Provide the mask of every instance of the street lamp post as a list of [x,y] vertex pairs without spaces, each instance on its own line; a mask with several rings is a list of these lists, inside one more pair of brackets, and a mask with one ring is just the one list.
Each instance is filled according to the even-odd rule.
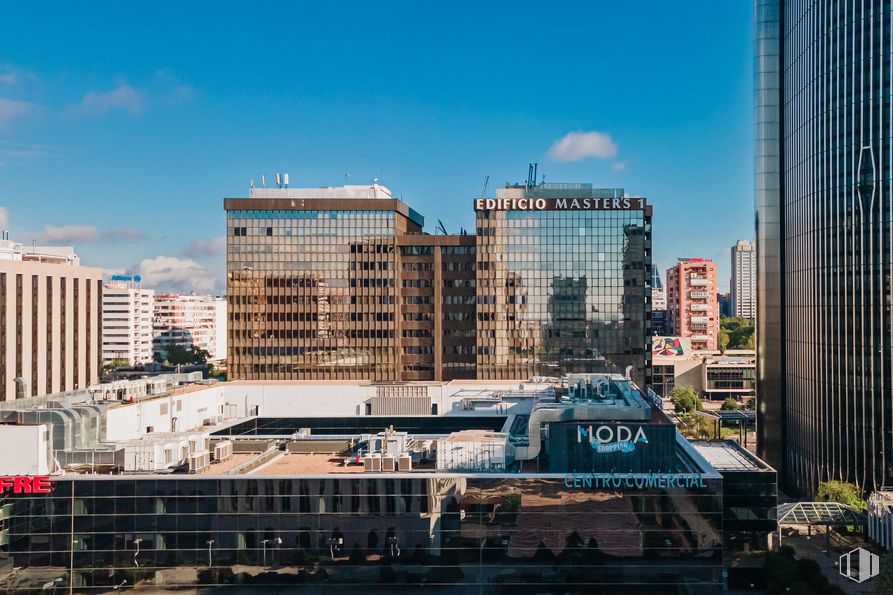
[[481,543],[479,550],[480,557],[479,558],[479,571],[480,583],[479,587],[482,593],[483,591],[483,586],[484,582],[483,575],[483,550],[486,543],[486,537],[483,537]]
[[135,546],[136,544],[136,550],[134,556],[134,565],[138,567],[139,565],[137,558],[139,553],[140,553],[140,545],[142,541],[141,537],[134,540],[134,542]]
[[73,593],[73,587],[74,577],[73,573],[74,551],[75,545],[79,543],[79,540],[75,539],[71,539],[70,556],[70,562],[69,585],[69,594]]
[[395,558],[400,556],[399,539],[395,536],[390,536],[387,540],[389,547],[391,557]]
[[[273,544],[279,545],[282,543],[282,539],[279,537],[268,539],[262,540],[263,548],[263,567],[265,568],[267,567],[266,562],[266,547],[268,543]],[[274,563],[276,558],[273,558]]]
[[340,550],[343,543],[343,538],[339,537],[329,537],[328,541],[330,548],[330,555],[332,560],[336,559],[335,558],[335,554],[336,550]]

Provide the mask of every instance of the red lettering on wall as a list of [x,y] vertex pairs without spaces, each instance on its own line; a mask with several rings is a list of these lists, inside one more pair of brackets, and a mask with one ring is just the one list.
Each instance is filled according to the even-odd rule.
[[0,493],[11,491],[16,494],[41,493],[48,493],[52,491],[53,483],[49,476],[8,476],[4,477],[0,477]]

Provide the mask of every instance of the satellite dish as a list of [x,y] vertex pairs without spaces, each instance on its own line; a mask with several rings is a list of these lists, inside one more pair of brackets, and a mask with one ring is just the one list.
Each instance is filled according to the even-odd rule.
[[139,275],[135,275],[133,278],[136,283],[140,283],[141,281],[141,276]]

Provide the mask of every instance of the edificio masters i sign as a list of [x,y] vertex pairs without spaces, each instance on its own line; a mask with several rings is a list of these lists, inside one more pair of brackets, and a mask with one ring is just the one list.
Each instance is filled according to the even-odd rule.
[[645,208],[645,198],[622,197],[618,198],[612,198],[476,198],[475,203],[475,211],[492,210],[530,210],[543,211],[566,210],[641,210]]

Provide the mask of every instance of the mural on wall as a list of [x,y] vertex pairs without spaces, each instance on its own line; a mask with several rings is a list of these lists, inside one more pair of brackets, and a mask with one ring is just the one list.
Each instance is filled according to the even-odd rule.
[[652,339],[652,355],[677,356],[686,355],[690,350],[690,345],[686,346],[683,341],[683,338],[677,337],[661,337],[657,336]]

